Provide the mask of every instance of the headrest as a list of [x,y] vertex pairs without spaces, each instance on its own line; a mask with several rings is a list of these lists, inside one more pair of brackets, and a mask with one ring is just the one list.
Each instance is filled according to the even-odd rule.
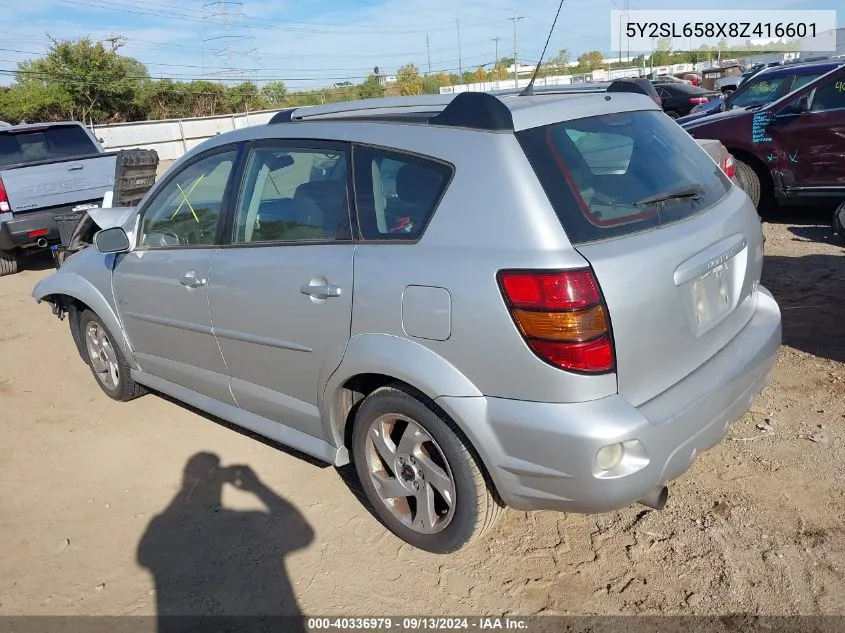
[[435,170],[416,163],[407,163],[398,170],[396,180],[396,193],[402,203],[418,206],[430,207],[440,193],[443,182],[443,176]]

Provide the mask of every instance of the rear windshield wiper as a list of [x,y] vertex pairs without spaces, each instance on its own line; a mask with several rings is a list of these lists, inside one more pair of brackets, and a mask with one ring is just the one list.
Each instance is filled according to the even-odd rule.
[[656,194],[642,199],[634,203],[636,207],[642,207],[669,201],[690,198],[697,201],[702,197],[704,191],[699,185],[687,185]]

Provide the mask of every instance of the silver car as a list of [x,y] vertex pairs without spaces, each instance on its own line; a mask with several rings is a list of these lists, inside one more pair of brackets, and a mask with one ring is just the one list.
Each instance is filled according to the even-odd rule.
[[352,461],[376,515],[392,532],[416,547],[435,552],[453,552],[491,528],[505,507],[594,513],[639,502],[659,509],[666,502],[666,483],[685,472],[699,453],[717,444],[765,385],[781,339],[780,308],[759,281],[763,259],[761,225],[753,205],[706,153],[647,97],[630,93],[517,96],[466,93],[354,102],[283,111],[271,123],[222,134],[187,153],[134,209],[91,210],[102,231],[33,290],[35,299],[49,302],[60,317],[67,314],[76,346],[107,396],[127,401],[153,389],[339,467]]

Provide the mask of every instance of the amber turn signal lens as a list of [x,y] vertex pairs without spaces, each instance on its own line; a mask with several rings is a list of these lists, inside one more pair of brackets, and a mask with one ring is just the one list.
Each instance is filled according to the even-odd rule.
[[593,339],[607,332],[608,328],[604,310],[602,306],[596,306],[590,309],[570,312],[538,312],[514,309],[515,319],[525,337],[552,340],[580,341]]

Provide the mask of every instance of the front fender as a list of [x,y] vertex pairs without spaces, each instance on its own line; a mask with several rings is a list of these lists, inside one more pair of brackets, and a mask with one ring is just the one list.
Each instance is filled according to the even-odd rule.
[[477,397],[482,395],[476,386],[451,363],[431,349],[408,339],[396,336],[380,334],[363,334],[351,337],[339,366],[327,381],[320,407],[327,438],[332,437],[336,446],[343,446],[346,409],[344,405],[343,386],[349,379],[362,374],[382,374],[402,381],[420,391],[433,400],[443,396],[462,397]]
[[72,272],[58,271],[41,280],[33,289],[32,296],[39,303],[54,296],[66,296],[80,301],[100,317],[120,348],[129,365],[134,369],[138,368],[134,355],[116,314],[109,302],[96,287],[84,278]]

